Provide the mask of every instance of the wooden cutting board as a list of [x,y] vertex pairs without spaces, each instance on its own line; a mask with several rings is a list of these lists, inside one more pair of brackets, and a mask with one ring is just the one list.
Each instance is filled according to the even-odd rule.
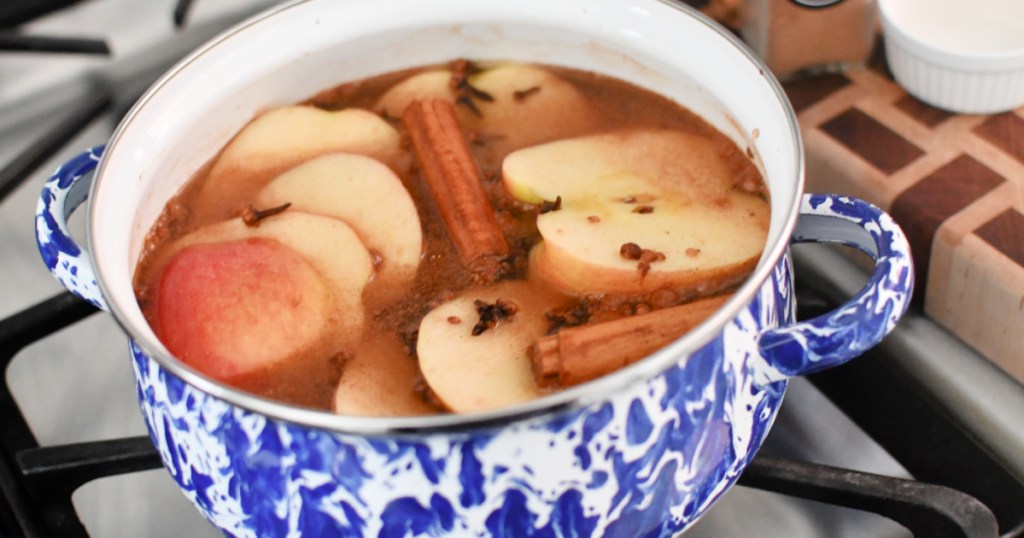
[[917,279],[915,301],[932,318],[1024,383],[1024,108],[994,116],[956,115],[929,106],[910,96],[893,81],[879,51],[867,69],[802,79],[784,85],[798,115],[806,148],[808,192],[838,192],[863,198],[889,211],[906,232],[912,244]]

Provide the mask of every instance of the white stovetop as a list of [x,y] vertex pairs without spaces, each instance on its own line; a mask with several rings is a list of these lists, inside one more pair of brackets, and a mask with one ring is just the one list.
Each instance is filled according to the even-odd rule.
[[[125,337],[109,316],[100,313],[26,349],[17,356],[7,375],[13,391],[40,444],[58,444],[146,434],[136,402]],[[114,58],[56,57],[31,54],[0,54],[0,168],[52,121],[50,96],[74,76],[103,69],[124,59],[144,57],[176,34],[171,21],[174,0],[94,0],[27,26],[30,33],[106,37],[114,51]],[[80,516],[92,536],[173,537],[222,536],[199,516],[162,469],[99,480],[82,487],[73,497]],[[902,528],[882,518],[745,488],[733,488],[687,537],[730,537],[734,536],[859,538],[908,535]],[[0,319],[63,291],[39,261],[32,228],[36,198],[48,172],[80,150],[104,142],[112,130],[111,119],[98,120],[0,205]],[[769,440],[774,451],[816,462],[893,475],[906,473],[806,382],[798,379],[792,386],[780,418]],[[216,26],[257,4],[270,5],[273,0],[195,0],[192,25]],[[71,219],[79,238],[84,237],[80,219]]]

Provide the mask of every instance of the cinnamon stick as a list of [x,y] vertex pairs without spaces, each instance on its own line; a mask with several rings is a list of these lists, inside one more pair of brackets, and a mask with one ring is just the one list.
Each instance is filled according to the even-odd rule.
[[645,357],[689,331],[717,310],[732,295],[725,295],[610,321],[568,328],[538,339],[529,350],[535,377],[540,386],[569,386],[595,379]]
[[476,165],[465,137],[459,126],[453,106],[444,100],[436,99],[412,102],[404,111],[402,120],[410,135],[427,186],[464,265],[477,273],[494,279],[503,259],[509,254],[509,246],[481,183],[481,175]]

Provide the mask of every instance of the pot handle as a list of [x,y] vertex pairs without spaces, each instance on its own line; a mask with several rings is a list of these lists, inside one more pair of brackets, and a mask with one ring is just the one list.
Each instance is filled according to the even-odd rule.
[[914,275],[909,244],[903,232],[888,214],[873,205],[859,199],[835,195],[812,194],[803,196],[800,217],[792,238],[793,243],[806,242],[837,243],[857,248],[875,259],[875,268],[864,288],[839,308],[812,319],[765,331],[759,335],[758,348],[767,365],[764,371],[769,382],[812,373],[845,363],[878,343],[893,329],[908,307],[912,295]]
[[104,146],[100,145],[78,155],[58,168],[44,186],[37,206],[35,220],[38,246],[42,257],[49,270],[62,285],[73,293],[101,309],[108,310],[106,303],[100,291],[89,255],[71,238],[67,225],[67,218],[88,196],[94,176],[93,172],[103,154]]

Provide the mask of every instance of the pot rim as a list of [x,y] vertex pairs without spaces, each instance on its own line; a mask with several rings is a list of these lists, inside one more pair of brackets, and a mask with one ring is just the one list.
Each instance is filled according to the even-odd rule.
[[[577,409],[608,400],[610,396],[656,377],[718,336],[727,324],[746,308],[786,253],[798,216],[795,207],[783,220],[778,240],[763,251],[760,262],[753,272],[722,308],[685,335],[647,357],[613,373],[580,385],[564,389],[531,401],[490,411],[406,417],[370,417],[339,415],[327,411],[295,406],[248,393],[207,377],[169,354],[164,348],[138,336],[128,321],[129,317],[107,289],[100,264],[96,266],[97,283],[115,320],[144,354],[169,373],[206,394],[240,408],[275,420],[342,433],[361,435],[417,435],[445,431],[454,432],[496,427]],[[228,39],[280,13],[317,0],[294,0],[255,15],[220,34],[195,50],[164,73],[136,102],[117,126],[98,165],[89,198],[95,195],[104,179],[108,158],[140,111],[167,83],[199,58]],[[804,152],[797,117],[781,85],[768,68],[738,37],[693,7],[669,0],[653,0],[687,14],[715,32],[759,70],[783,110],[791,137],[792,157],[796,172],[794,195],[798,199],[805,190]],[[90,252],[96,252],[92,231],[95,204],[90,204],[87,228],[87,242]]]

